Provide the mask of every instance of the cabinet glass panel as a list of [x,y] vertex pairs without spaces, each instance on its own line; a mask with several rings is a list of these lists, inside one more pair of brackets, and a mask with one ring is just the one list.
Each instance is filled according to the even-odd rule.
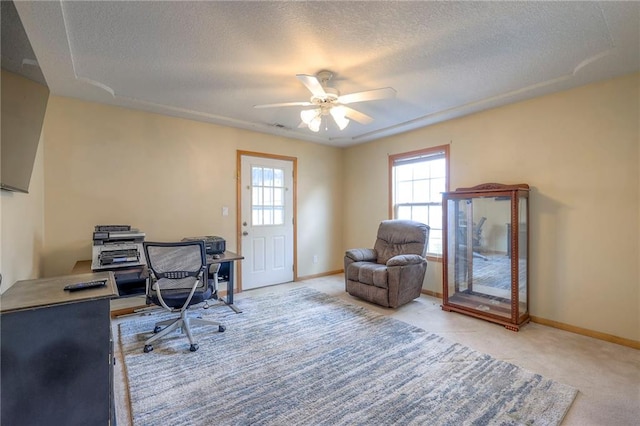
[[492,198],[466,198],[448,201],[448,212],[454,216],[454,226],[448,229],[448,271],[450,271],[449,282],[449,302],[483,312],[487,312],[509,319],[511,315],[511,288],[510,259],[507,252],[507,230],[504,223],[509,220],[510,214],[509,203],[497,202]]
[[528,271],[527,267],[528,261],[528,229],[527,216],[528,208],[527,206],[528,198],[519,198],[519,233],[520,237],[518,242],[519,252],[519,260],[518,258],[519,270],[518,278],[520,313],[521,316],[528,314]]
[[465,313],[502,324],[516,331],[521,323],[528,321],[528,186],[524,184],[518,185],[486,184],[471,188],[465,188],[444,194],[446,248],[444,252],[444,268],[443,309]]

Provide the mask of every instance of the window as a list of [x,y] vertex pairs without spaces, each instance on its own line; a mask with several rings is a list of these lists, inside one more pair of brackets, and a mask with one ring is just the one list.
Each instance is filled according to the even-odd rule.
[[273,225],[282,225],[284,222],[284,169],[252,166],[252,226]]
[[449,147],[447,145],[389,156],[390,178],[390,204],[391,208],[390,216],[395,219],[409,219],[430,225],[430,233],[427,251],[429,255],[442,256],[442,192],[448,191],[448,159]]

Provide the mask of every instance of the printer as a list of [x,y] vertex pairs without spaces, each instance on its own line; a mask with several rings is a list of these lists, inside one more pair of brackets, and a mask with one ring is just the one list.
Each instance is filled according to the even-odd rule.
[[92,267],[92,271],[109,270],[147,265],[142,244],[144,240],[145,234],[136,229],[132,228],[128,225],[96,225],[93,234]]
[[182,241],[204,241],[206,250],[206,254],[211,255],[224,253],[226,249],[226,242],[224,238],[217,236],[200,236],[198,237],[191,237],[183,238]]

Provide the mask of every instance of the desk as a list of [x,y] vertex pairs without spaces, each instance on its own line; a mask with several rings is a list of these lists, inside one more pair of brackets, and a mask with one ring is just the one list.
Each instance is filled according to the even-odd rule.
[[[3,424],[26,425],[58,424],[63,425],[106,425],[114,422],[113,393],[113,348],[110,319],[110,299],[119,296],[112,272],[101,272],[40,279],[19,281],[0,296],[0,337],[2,342],[0,360],[0,410]],[[64,291],[64,285],[103,279],[108,280],[105,286],[72,292]]]
[[[129,268],[121,270],[113,270],[114,278],[117,286],[124,295],[142,295],[146,292],[145,285],[148,275],[147,266],[140,268]],[[207,255],[207,265],[217,264],[226,265],[228,270],[226,298],[219,297],[219,299],[237,313],[241,313],[241,310],[234,305],[233,300],[233,296],[235,283],[234,276],[234,263],[240,260],[244,259],[244,257],[233,252],[229,251],[225,251],[216,258],[212,255]],[[87,273],[91,271],[91,260],[83,260],[76,262],[71,273]],[[136,270],[142,280],[141,283],[131,287],[130,282],[126,280],[130,275],[132,269]]]
[[[148,272],[145,266],[138,266],[134,267],[130,267],[110,270],[113,272],[116,285],[118,289],[120,297],[140,295],[145,293],[146,280],[148,276]],[[72,274],[83,273],[91,273],[92,271],[91,266],[93,261],[89,260],[82,260],[76,262],[71,272]]]
[[227,264],[229,269],[228,274],[226,299],[220,296],[219,299],[237,313],[241,313],[242,311],[234,305],[233,301],[234,283],[234,262],[244,259],[244,257],[233,252],[225,251],[216,258],[215,255],[207,255],[207,265],[217,264]]

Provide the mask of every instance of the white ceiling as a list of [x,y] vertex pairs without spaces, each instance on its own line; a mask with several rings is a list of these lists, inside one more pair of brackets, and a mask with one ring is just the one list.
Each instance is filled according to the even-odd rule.
[[[486,109],[640,70],[640,2],[338,2],[256,2],[78,1],[19,2],[15,4],[52,94],[117,105],[338,146],[362,143]],[[369,126],[353,122],[342,132],[331,122],[318,133],[299,127],[301,107],[254,109],[253,105],[310,100],[310,92],[296,79],[295,74],[314,74],[326,68],[335,74],[329,84],[344,94],[392,86],[397,92],[396,98],[349,105],[375,118]]]

